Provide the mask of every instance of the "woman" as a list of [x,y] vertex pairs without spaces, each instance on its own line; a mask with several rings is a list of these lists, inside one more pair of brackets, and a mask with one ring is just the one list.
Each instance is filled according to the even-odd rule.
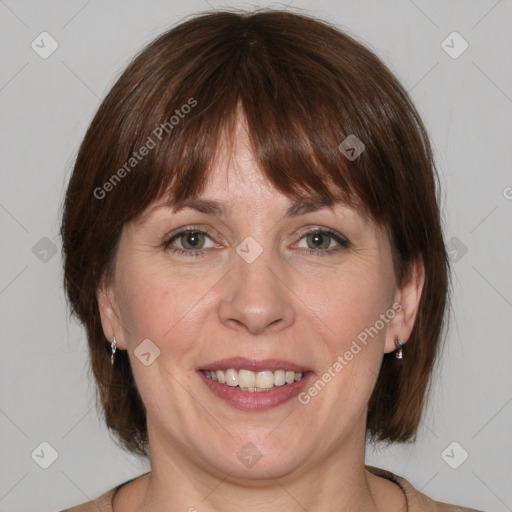
[[436,196],[437,177],[428,139],[420,118],[403,88],[373,53],[337,29],[307,16],[278,11],[251,13],[216,12],[195,16],[159,37],[131,63],[102,103],[82,143],[67,192],[61,229],[65,261],[64,285],[73,310],[87,330],[92,366],[107,425],[127,450],[150,458],[151,472],[107,492],[94,501],[70,511],[249,511],[284,510],[444,511],[469,510],[432,501],[400,476],[365,464],[365,441],[406,442],[415,438],[443,326],[448,288],[448,264]]

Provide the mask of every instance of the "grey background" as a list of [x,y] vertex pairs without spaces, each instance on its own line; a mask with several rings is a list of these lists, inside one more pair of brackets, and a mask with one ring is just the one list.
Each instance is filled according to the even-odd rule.
[[[0,511],[53,511],[92,499],[119,483],[145,472],[149,466],[119,450],[99,419],[93,403],[93,385],[88,374],[88,357],[83,329],[69,318],[62,289],[59,229],[61,201],[78,146],[99,103],[135,52],[186,14],[223,5],[246,7],[284,4],[256,3],[220,3],[213,0],[165,1],[0,1],[0,58],[1,160],[0,219],[2,243],[0,277],[1,343],[0,430]],[[422,114],[433,139],[442,179],[445,231],[454,262],[454,313],[443,359],[436,372],[434,390],[420,428],[417,444],[368,451],[367,463],[392,470],[435,499],[497,512],[512,510],[512,362],[512,291],[510,214],[512,209],[511,138],[512,87],[511,30],[511,0],[453,1],[293,1],[290,6],[334,22],[370,45],[405,84]],[[44,60],[30,46],[43,30],[49,32],[60,46],[51,56]],[[470,44],[467,50],[455,60],[446,53],[440,43],[455,30]],[[47,470],[37,465],[51,454],[38,446],[46,440],[59,456]],[[470,455],[456,470],[449,466],[461,462],[462,449]],[[448,45],[460,50],[459,42],[448,39]],[[454,440],[461,446],[447,448]]]

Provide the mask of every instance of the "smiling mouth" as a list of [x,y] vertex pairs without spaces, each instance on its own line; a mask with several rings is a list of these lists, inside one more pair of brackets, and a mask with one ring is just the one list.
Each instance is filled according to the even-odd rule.
[[270,370],[257,371],[253,371],[245,369],[236,369],[230,368],[223,370],[202,370],[202,372],[207,378],[230,387],[235,388],[241,391],[257,392],[268,391],[274,388],[288,385],[302,380],[305,374],[304,372],[295,372],[291,370],[279,369],[274,371]]

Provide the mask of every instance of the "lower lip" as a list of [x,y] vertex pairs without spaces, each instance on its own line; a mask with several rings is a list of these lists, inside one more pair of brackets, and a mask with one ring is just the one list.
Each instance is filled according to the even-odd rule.
[[257,391],[253,392],[247,391],[243,391],[238,388],[226,385],[207,377],[202,371],[198,371],[199,375],[211,391],[218,397],[222,399],[235,408],[243,410],[267,410],[278,406],[296,397],[306,387],[308,382],[314,376],[313,372],[307,372],[300,381],[273,388],[267,391]]

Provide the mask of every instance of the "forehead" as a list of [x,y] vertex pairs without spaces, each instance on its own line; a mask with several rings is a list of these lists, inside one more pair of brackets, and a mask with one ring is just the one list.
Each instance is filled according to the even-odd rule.
[[228,218],[234,214],[233,206],[236,202],[247,207],[251,205],[268,207],[269,202],[277,206],[282,205],[284,209],[283,217],[290,218],[317,211],[326,208],[334,209],[338,205],[348,207],[344,193],[333,191],[333,198],[318,195],[306,194],[295,198],[289,199],[274,187],[266,178],[252,150],[243,119],[239,119],[235,133],[228,138],[222,137],[214,159],[210,166],[204,190],[202,195],[189,197],[179,201],[175,201],[172,194],[168,194],[156,201],[142,214],[142,218],[149,216],[154,211],[161,208],[171,209],[173,213],[188,209],[213,216]]
[[[228,218],[233,215],[233,208],[229,201],[225,202],[221,200],[203,197],[192,197],[178,202],[170,197],[166,198],[156,202],[141,215],[140,219],[142,223],[155,212],[160,209],[170,209],[175,214],[183,210],[187,209],[213,216]],[[286,208],[282,217],[291,218],[310,213],[326,208],[334,210],[336,206],[341,206],[349,208],[343,198],[339,197],[333,201],[325,197],[303,197],[290,201]]]
[[[151,217],[155,211],[170,211],[175,214],[186,209],[222,218],[231,218],[242,210],[264,211],[271,210],[278,211],[283,218],[291,218],[326,209],[341,211],[352,217],[357,217],[366,223],[374,224],[374,220],[360,201],[352,196],[349,198],[346,192],[323,179],[329,190],[330,196],[324,195],[301,188],[299,192],[285,195],[275,187],[266,176],[259,159],[254,153],[246,117],[243,110],[239,108],[231,122],[226,124],[219,136],[213,157],[206,169],[204,187],[197,193],[176,201],[171,189],[155,199],[135,220],[136,224],[143,223]],[[284,176],[285,182],[294,177]]]

